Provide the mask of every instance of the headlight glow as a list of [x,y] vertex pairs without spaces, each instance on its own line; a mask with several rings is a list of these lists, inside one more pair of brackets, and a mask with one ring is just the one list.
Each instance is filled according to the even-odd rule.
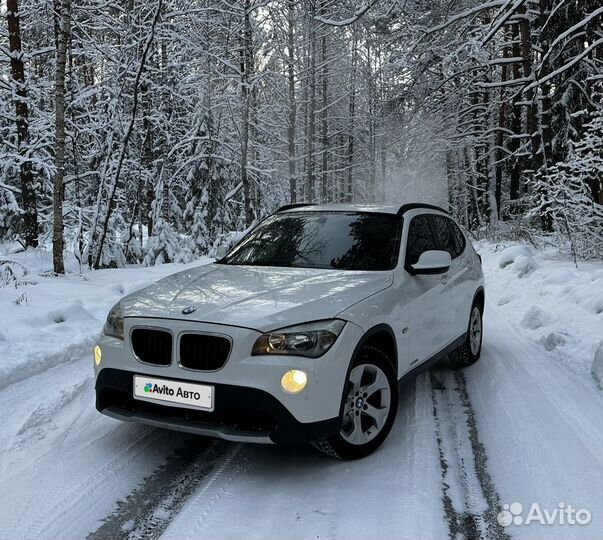
[[98,366],[100,365],[102,358],[102,350],[100,346],[96,345],[94,348],[94,357],[95,365]]
[[309,323],[280,329],[264,334],[257,339],[252,350],[253,356],[274,354],[281,355],[291,355],[315,358],[320,357],[329,350],[336,340],[345,325],[345,321],[334,319]]
[[122,339],[124,338],[124,328],[123,315],[120,303],[119,302],[113,306],[108,315],[104,327],[103,332],[106,336],[110,336]]

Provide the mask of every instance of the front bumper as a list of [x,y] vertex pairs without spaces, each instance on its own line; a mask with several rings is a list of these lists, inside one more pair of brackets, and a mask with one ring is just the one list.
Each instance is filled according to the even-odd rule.
[[[250,356],[251,347],[261,333],[249,329],[175,320],[125,319],[125,335],[129,336],[129,327],[143,324],[168,329],[174,334],[173,362],[167,367],[141,363],[133,354],[128,338],[124,341],[104,336],[99,342],[102,349],[102,362],[96,369],[96,406],[99,411],[114,418],[229,440],[269,443],[281,443],[311,441],[330,436],[339,431],[341,402],[348,367],[355,347],[362,335],[362,330],[352,323],[347,323],[335,344],[325,355],[316,359],[288,356]],[[214,411],[208,412],[132,399],[132,379],[135,374],[212,385],[215,389]],[[217,371],[197,371],[181,367],[178,361],[178,338],[188,332],[226,333],[232,340],[232,349],[226,364]],[[303,369],[308,377],[308,385],[301,393],[293,395],[284,392],[280,383],[283,374],[291,369]]]
[[340,428],[340,418],[338,417],[316,422],[302,423],[296,420],[291,414],[276,398],[264,391],[231,385],[214,384],[215,394],[214,410],[209,412],[164,405],[133,399],[132,394],[134,372],[114,369],[103,369],[96,380],[96,408],[104,414],[123,421],[131,421],[184,432],[220,438],[227,440],[263,443],[296,443],[316,440],[336,434]]

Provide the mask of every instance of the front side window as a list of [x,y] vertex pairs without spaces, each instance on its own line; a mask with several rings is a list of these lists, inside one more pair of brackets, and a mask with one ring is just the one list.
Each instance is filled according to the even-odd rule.
[[230,253],[219,262],[223,264],[318,268],[330,268],[352,270],[386,270],[393,269],[397,262],[402,224],[402,220],[398,215],[361,212],[297,211],[277,214],[265,220],[236,246]]
[[409,266],[417,263],[420,256],[423,252],[437,249],[434,237],[433,236],[427,215],[420,215],[413,218],[410,224],[407,243],[406,258],[406,265]]

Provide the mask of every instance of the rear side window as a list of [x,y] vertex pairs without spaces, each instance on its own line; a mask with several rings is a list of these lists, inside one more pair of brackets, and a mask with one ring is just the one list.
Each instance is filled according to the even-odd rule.
[[418,261],[420,255],[425,251],[437,249],[436,244],[431,229],[427,215],[420,215],[413,218],[410,224],[409,229],[406,253],[406,266],[414,264]]
[[452,258],[458,257],[463,252],[464,245],[460,244],[456,236],[453,231],[452,226],[456,226],[450,219],[444,216],[436,215],[431,215],[430,218],[432,222],[438,246],[437,248],[448,252]]
[[452,233],[453,238],[455,242],[456,255],[451,255],[453,258],[461,254],[464,250],[466,246],[466,241],[464,235],[458,226],[455,222],[447,218],[447,221]]

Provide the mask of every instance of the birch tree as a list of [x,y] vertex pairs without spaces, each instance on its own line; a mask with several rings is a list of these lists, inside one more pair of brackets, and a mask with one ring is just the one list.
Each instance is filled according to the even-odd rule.
[[65,274],[63,255],[64,244],[63,231],[63,201],[64,191],[63,187],[65,167],[65,77],[67,59],[67,46],[70,38],[71,0],[55,0],[55,15],[56,19],[55,28],[57,33],[56,38],[57,48],[56,52],[55,107],[55,158],[56,170],[53,189],[53,263],[54,272],[58,274]]

